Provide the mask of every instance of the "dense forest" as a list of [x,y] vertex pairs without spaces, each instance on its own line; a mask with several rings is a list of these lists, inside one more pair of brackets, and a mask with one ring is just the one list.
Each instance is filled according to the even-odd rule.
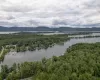
[[0,38],[0,60],[1,62],[4,58],[5,54],[6,54],[11,51],[22,52],[29,51],[33,51],[37,49],[39,50],[42,49],[48,49],[46,48],[51,47],[55,45],[56,44],[69,40],[68,35],[64,34],[60,35],[44,35],[36,34],[28,33],[30,34],[26,33],[18,33],[16,34],[4,34],[2,35],[1,33]]
[[20,64],[16,64],[14,63],[12,67],[8,67],[7,65],[2,65],[1,67],[0,80],[6,79],[7,80],[18,80],[26,78],[28,78],[29,76],[30,80],[100,80],[100,43],[78,43],[80,44],[76,44],[72,46],[67,49],[64,55],[58,57],[54,56],[52,58],[48,59],[44,58],[40,61],[32,62],[25,62]]

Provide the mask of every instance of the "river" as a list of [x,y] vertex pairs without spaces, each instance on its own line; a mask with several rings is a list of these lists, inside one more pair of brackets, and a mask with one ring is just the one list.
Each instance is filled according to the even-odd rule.
[[53,47],[49,48],[46,50],[44,49],[38,50],[31,52],[30,51],[15,53],[17,52],[11,52],[6,55],[4,60],[1,64],[1,65],[5,64],[10,66],[11,65],[14,63],[21,63],[26,61],[29,62],[34,61],[38,61],[45,57],[47,58],[51,58],[54,54],[54,56],[58,56],[63,55],[67,48],[69,48],[69,46],[71,46],[77,43],[91,43],[100,42],[100,37],[96,38],[84,38],[76,39],[74,38],[69,40],[69,41],[63,43],[65,44],[61,45],[54,45]]

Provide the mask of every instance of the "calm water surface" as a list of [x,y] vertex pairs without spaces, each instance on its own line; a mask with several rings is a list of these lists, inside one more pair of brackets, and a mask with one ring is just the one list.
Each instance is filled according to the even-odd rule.
[[72,39],[64,43],[64,45],[56,45],[51,48],[46,49],[48,50],[42,49],[38,51],[38,50],[32,52],[26,51],[28,52],[21,52],[17,53],[15,52],[11,52],[6,55],[4,61],[0,64],[2,65],[3,64],[12,65],[14,63],[21,63],[26,61],[29,62],[34,61],[38,61],[45,57],[47,58],[51,58],[53,55],[58,56],[63,55],[67,48],[70,48],[68,47],[77,43],[91,43],[100,42],[100,38],[82,38],[80,39]]
[[0,32],[0,34],[8,34],[19,33],[19,31],[14,31],[16,32]]

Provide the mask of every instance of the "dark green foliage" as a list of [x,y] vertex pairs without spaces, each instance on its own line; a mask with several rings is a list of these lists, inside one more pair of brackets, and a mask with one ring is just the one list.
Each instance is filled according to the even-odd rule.
[[1,70],[0,78],[2,79],[6,78],[8,80],[17,80],[25,78],[32,77],[32,80],[100,80],[100,43],[91,44],[85,43],[81,43],[79,44],[73,45],[73,46],[69,48],[63,56],[58,56],[60,57],[53,56],[52,58],[48,59],[44,58],[40,61],[34,62],[27,62],[20,64],[15,65],[17,64],[15,64],[10,68],[6,67],[8,66],[3,66]]
[[[0,60],[1,62],[4,58],[5,54],[11,51],[12,50],[18,52],[24,52],[30,50],[28,51],[33,51],[37,49],[39,50],[42,49],[48,49],[46,48],[51,47],[55,44],[66,41],[70,38],[67,37],[69,36],[65,34],[59,35],[44,35],[30,34],[32,33],[28,34],[24,33],[26,34],[20,33],[18,34],[4,34],[2,35],[1,33],[0,38],[0,54],[2,52],[4,53],[0,56]],[[3,49],[4,47],[4,51]]]
[[[0,41],[0,51],[2,48],[2,46],[11,45],[15,45],[20,48],[22,48],[20,50],[22,51],[23,50],[27,47],[37,48],[41,47],[39,48],[43,48],[51,46],[56,43],[62,42],[68,40],[68,35],[62,34],[64,35],[43,35],[29,34],[10,34],[6,35],[0,35],[1,40]],[[14,49],[14,46],[11,47]]]

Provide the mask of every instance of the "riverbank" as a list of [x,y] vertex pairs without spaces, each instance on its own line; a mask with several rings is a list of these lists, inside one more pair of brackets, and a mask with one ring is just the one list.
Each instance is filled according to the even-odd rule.
[[48,35],[50,36],[46,35],[40,35],[32,34],[28,34],[24,33],[26,34],[19,34],[15,35],[17,34],[2,35],[1,34],[0,41],[0,48],[1,46],[0,51],[1,51],[0,60],[3,61],[4,59],[5,54],[11,52],[11,51],[18,52],[34,51],[37,50],[46,49],[55,45],[56,44],[63,43],[65,41],[69,40],[68,36],[64,34],[62,35]]
[[[63,55],[62,52],[63,54],[66,49],[67,48],[72,45],[78,43],[84,42],[84,43],[86,42],[87,43],[91,42],[89,43],[99,42],[100,40],[99,41],[99,36],[92,36],[78,37],[80,36],[76,37],[68,38],[66,34],[60,35],[51,35],[47,36],[41,35],[34,35],[34,37],[32,36],[33,34],[31,36],[33,39],[31,39],[31,41],[29,38],[31,37],[28,38],[29,40],[27,41],[19,40],[17,43],[22,45],[17,46],[19,45],[13,45],[11,44],[15,44],[16,41],[14,41],[13,43],[13,38],[18,37],[19,39],[23,36],[19,35],[21,36],[15,36],[11,39],[12,41],[12,43],[9,45],[5,45],[4,47],[6,51],[7,54],[5,54],[2,56],[1,57],[1,61],[2,61],[1,65],[5,64],[10,65],[12,65],[15,61],[15,63],[19,63],[23,62],[28,61],[28,62],[41,60],[44,56],[45,57],[49,58],[53,56],[54,55],[58,56]],[[35,41],[34,39],[34,38],[35,38]],[[25,37],[24,38],[25,40]],[[59,44],[60,43],[62,44]],[[58,44],[60,45],[57,45]],[[33,45],[35,46],[32,46]],[[59,54],[56,54],[57,53]]]
[[[96,80],[94,79],[98,80],[100,79],[99,72],[99,68],[100,56],[99,51],[100,53],[100,42],[98,43],[82,43],[76,44],[67,49],[67,50],[64,55],[58,57],[54,56],[52,58],[48,59],[44,58],[40,61],[32,62],[26,62],[19,64],[14,64],[13,66],[9,68],[6,66],[2,66],[2,71],[1,75],[5,72],[5,75],[2,76],[5,76],[6,80],[11,80],[11,79],[15,80],[29,77],[32,77],[31,80],[66,80],[66,79],[70,80],[74,79],[79,80]],[[5,71],[6,69],[8,71]]]

